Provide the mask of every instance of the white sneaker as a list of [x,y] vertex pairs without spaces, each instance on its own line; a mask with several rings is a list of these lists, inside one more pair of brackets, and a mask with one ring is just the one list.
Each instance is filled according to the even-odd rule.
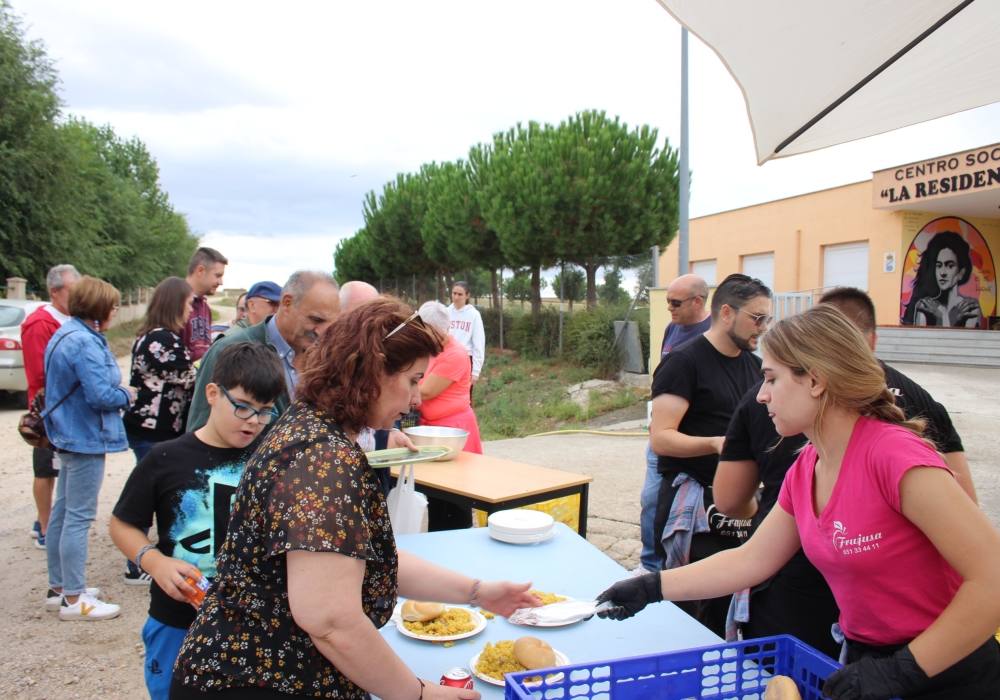
[[75,604],[69,604],[64,597],[59,608],[59,620],[73,621],[77,620],[88,621],[96,621],[116,618],[120,613],[120,606],[104,602],[85,593],[80,595]]
[[[57,612],[60,608],[62,597],[61,593],[57,593],[51,589],[48,588],[44,605],[47,612]],[[95,598],[100,595],[100,589],[96,587],[87,587],[84,592],[90,596]]]

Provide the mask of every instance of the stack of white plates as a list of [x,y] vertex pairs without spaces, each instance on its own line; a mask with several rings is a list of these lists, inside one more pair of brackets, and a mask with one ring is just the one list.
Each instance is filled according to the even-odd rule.
[[554,519],[549,514],[538,511],[522,509],[514,509],[495,512],[488,517],[488,527],[490,536],[500,541],[513,544],[532,544],[544,541],[552,537],[554,533],[553,527]]

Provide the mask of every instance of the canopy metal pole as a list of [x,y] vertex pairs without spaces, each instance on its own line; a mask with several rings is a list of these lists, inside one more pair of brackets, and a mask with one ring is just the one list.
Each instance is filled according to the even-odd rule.
[[678,265],[678,275],[688,274],[689,270],[689,234],[688,207],[690,192],[688,157],[688,30],[682,26],[681,47],[681,123],[679,170],[679,207],[678,252],[679,256]]

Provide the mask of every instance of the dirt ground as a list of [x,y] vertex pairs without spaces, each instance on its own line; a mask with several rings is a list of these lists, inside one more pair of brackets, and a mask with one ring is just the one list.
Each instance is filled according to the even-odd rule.
[[[139,632],[146,616],[148,593],[145,587],[125,586],[122,582],[123,560],[106,533],[111,509],[133,464],[131,453],[109,455],[96,523],[91,533],[87,585],[101,587],[103,598],[122,605],[122,615],[115,620],[95,623],[63,622],[42,608],[47,579],[45,553],[35,548],[27,533],[35,515],[31,496],[30,450],[16,435],[15,426],[21,410],[9,402],[0,405],[0,607],[7,613],[0,642],[3,670],[0,674],[0,698],[50,699],[79,698],[145,698],[142,670],[142,648]],[[639,438],[558,436],[487,443],[488,453],[537,464],[548,464],[593,475],[589,540],[627,567],[635,566],[638,547],[638,494],[642,481],[644,440]],[[984,509],[996,525],[1000,520],[1000,476],[995,468],[1000,459],[994,432],[1000,413],[994,398],[1000,384],[1000,371],[908,365],[899,368],[922,384],[950,409],[964,440]],[[567,441],[572,441],[574,458],[567,466]]]

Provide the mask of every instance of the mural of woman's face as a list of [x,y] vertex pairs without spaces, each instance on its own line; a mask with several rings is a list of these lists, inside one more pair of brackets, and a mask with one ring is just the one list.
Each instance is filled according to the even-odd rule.
[[956,253],[952,250],[948,248],[942,248],[938,254],[935,265],[935,275],[939,289],[943,292],[951,289],[964,272],[964,269],[959,267]]

